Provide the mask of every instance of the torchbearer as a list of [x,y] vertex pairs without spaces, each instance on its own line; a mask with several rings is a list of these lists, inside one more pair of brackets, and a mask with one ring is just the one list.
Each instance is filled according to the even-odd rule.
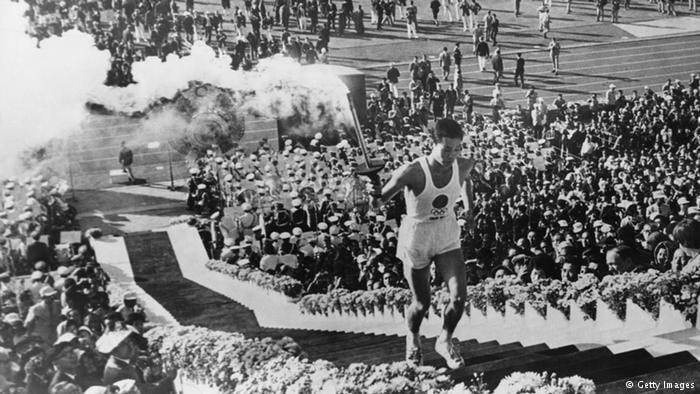
[[405,275],[413,294],[413,300],[406,313],[408,329],[406,340],[406,360],[417,365],[422,363],[423,356],[419,331],[421,323],[431,304],[430,266],[433,261],[448,287],[450,298],[444,310],[443,329],[436,341],[435,349],[447,362],[448,367],[456,369],[464,366],[464,360],[452,342],[452,335],[462,315],[466,294],[466,271],[461,248],[460,231],[454,208],[461,193],[466,210],[466,221],[470,227],[473,222],[473,204],[471,174],[475,164],[473,159],[460,157],[464,132],[459,123],[450,119],[441,119],[436,122],[432,135],[434,146],[431,153],[401,167],[393,173],[392,177],[383,187],[375,181],[373,193],[373,205],[378,206],[403,190],[406,203],[406,216],[400,225],[397,249],[397,257],[403,262]]

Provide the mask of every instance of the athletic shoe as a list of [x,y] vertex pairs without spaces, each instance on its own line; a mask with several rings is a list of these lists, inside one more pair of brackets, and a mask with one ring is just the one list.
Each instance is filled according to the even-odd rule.
[[445,359],[448,367],[453,370],[461,368],[465,366],[465,362],[463,358],[452,342],[445,341],[438,339],[436,341],[435,348],[436,352]]
[[411,345],[407,344],[406,351],[406,356],[405,361],[414,366],[422,366],[423,361],[423,357],[422,350],[419,346]]

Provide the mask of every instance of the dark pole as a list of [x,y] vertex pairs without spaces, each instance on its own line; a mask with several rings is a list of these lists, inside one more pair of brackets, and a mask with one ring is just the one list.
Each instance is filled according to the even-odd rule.
[[169,190],[173,191],[175,190],[174,181],[173,168],[172,164],[171,147],[169,141],[167,144],[168,150],[167,148],[168,155],[169,167],[170,185]]

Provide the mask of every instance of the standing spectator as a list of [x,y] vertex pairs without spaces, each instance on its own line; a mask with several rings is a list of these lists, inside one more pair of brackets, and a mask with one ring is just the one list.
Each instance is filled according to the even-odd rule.
[[444,96],[445,94],[445,117],[452,118],[454,114],[454,108],[456,104],[457,100],[458,91],[451,85],[445,90]]
[[452,13],[453,11],[456,7],[456,0],[445,0],[445,2],[443,10],[443,15],[447,17],[445,19],[451,23],[452,21],[453,23],[453,17]]
[[216,39],[218,44],[218,47],[221,54],[227,53],[226,52],[226,40],[227,36],[224,32],[223,27],[219,27],[217,31]]
[[430,2],[430,6],[432,13],[433,17],[433,21],[436,26],[439,26],[439,22],[438,18],[439,12],[441,5],[440,0],[433,0]]
[[317,33],[318,23],[318,5],[316,1],[314,0],[309,3],[308,10],[308,14],[310,21],[311,25],[310,27],[312,35]]
[[443,72],[443,78],[446,82],[448,80],[451,64],[451,57],[448,51],[447,47],[443,47],[443,51],[439,54],[439,63],[441,68]]
[[613,105],[616,99],[616,97],[615,97],[617,93],[616,89],[616,85],[610,83],[609,88],[606,92],[606,102],[609,106]]
[[[221,6],[223,10],[223,15],[230,17],[231,7],[231,1],[229,0],[221,0]],[[192,7],[190,9],[189,4],[185,8],[191,12],[194,10],[194,2],[190,0],[188,0],[188,3],[190,2],[192,3]]]
[[480,39],[483,38],[483,30],[481,26],[477,25],[475,29],[472,31],[473,39],[473,48],[472,52],[475,56],[476,54],[476,48],[479,43]]
[[120,149],[118,160],[122,167],[123,172],[128,175],[129,182],[134,182],[135,180],[131,167],[133,163],[133,152],[126,146],[126,142],[122,140],[121,147],[121,151]]
[[520,78],[520,86],[525,89],[524,79],[525,65],[525,61],[523,57],[522,58],[522,53],[517,53],[516,64],[514,75],[514,82],[516,87],[519,86],[518,82],[518,78]]
[[330,29],[334,30],[336,29],[336,25],[337,7],[335,3],[336,2],[331,1],[330,4],[327,18],[327,22],[329,26]]
[[528,112],[530,112],[533,110],[538,99],[538,95],[534,87],[531,87],[526,94],[525,99],[526,97],[528,108]]
[[500,121],[500,110],[504,109],[505,108],[505,104],[500,94],[497,94],[491,99],[490,104],[492,111],[492,117],[494,122],[497,123]]
[[380,0],[372,0],[370,6],[371,4],[370,11],[370,23],[373,24],[377,24],[378,28],[378,30],[381,29],[381,22],[378,22],[378,11],[377,11],[380,6]]
[[515,17],[517,17],[521,14],[520,13],[521,0],[514,0],[514,13]]
[[476,21],[478,16],[478,13],[481,11],[482,7],[477,1],[478,0],[473,0],[473,2],[471,6],[469,16],[470,26],[470,30],[474,30],[476,25],[477,25]]
[[603,22],[604,20],[604,8],[607,4],[607,0],[596,0],[595,7],[596,5],[596,21],[599,22]]
[[480,37],[479,42],[476,47],[476,55],[478,59],[478,65],[481,72],[486,72],[486,63],[490,55],[490,51],[487,43],[485,42],[484,37]]
[[418,38],[417,31],[417,8],[414,4],[413,0],[412,0],[409,5],[406,9],[406,13],[407,17],[406,18],[407,34],[409,39],[415,38],[416,39]]
[[491,39],[493,42],[493,46],[497,45],[497,37],[499,30],[500,21],[497,18],[496,14],[494,12],[493,16],[493,19],[491,27]]
[[40,337],[48,344],[53,344],[56,339],[56,328],[60,322],[60,307],[56,300],[57,292],[50,286],[46,285],[38,292],[41,298],[40,302],[30,307],[25,322],[25,327],[29,335],[33,334]]
[[483,19],[484,24],[484,28],[485,40],[488,41],[491,39],[492,35],[491,30],[492,30],[493,18],[491,10],[489,10]]
[[296,11],[297,21],[300,32],[306,32],[308,28],[307,21],[307,11],[306,6],[303,1],[301,1],[297,4]]
[[468,124],[472,124],[473,114],[473,97],[471,96],[469,91],[465,89],[464,94],[462,98],[463,110],[463,116]]
[[559,67],[559,63],[560,45],[557,41],[555,37],[552,37],[548,49],[549,49],[549,53],[553,68],[551,72],[558,76]]
[[545,8],[545,11],[541,14],[542,18],[541,25],[542,26],[543,38],[545,38],[546,39],[551,27],[551,18],[549,8]]
[[463,82],[461,70],[457,70],[454,74],[454,76],[453,87],[458,91],[456,92],[461,92],[463,88]]
[[675,8],[675,0],[668,0],[668,4],[667,13],[670,15],[677,16],[677,14]]
[[459,42],[457,42],[453,51],[453,58],[456,70],[456,74],[457,73],[461,74],[461,69],[462,55]]
[[500,53],[500,48],[495,48],[495,54],[491,60],[492,66],[494,73],[494,77],[493,82],[494,84],[498,83],[501,77],[503,77],[504,66],[503,65],[503,60]]
[[613,0],[612,3],[612,23],[618,23],[619,21],[619,16],[620,6],[621,8],[620,0]]
[[444,116],[445,104],[445,94],[441,89],[439,83],[435,87],[435,89],[432,94],[432,112],[435,120],[442,119]]
[[393,63],[392,63],[387,73],[387,80],[389,83],[391,91],[395,99],[399,97],[398,86],[399,81],[400,73]]
[[468,27],[470,31],[472,28],[472,24],[470,16],[470,10],[471,6],[468,0],[461,0],[459,4],[459,9],[461,14],[461,18],[463,23],[463,32],[467,32]]
[[361,5],[358,5],[358,10],[352,15],[354,15],[354,19],[355,29],[358,34],[364,34],[364,11]]
[[396,4],[395,0],[386,0],[383,2],[384,8],[384,14],[385,22],[391,25],[391,26],[395,26],[395,22],[396,18],[395,19],[396,11]]

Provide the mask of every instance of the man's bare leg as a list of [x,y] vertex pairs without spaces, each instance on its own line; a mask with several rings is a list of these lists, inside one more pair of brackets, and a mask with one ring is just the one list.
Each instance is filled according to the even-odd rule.
[[419,364],[422,362],[422,357],[420,335],[420,326],[425,316],[429,309],[431,293],[430,284],[430,266],[417,270],[412,268],[410,264],[404,263],[404,274],[407,281],[413,294],[413,301],[406,311],[406,317],[408,328],[408,333],[406,339],[406,354],[407,360]]
[[464,366],[464,361],[452,344],[452,336],[462,316],[466,295],[466,270],[461,249],[457,249],[435,257],[436,267],[438,271],[447,285],[450,296],[449,302],[445,307],[443,313],[443,328],[441,334],[436,340],[436,351],[445,358],[449,367],[455,369]]

